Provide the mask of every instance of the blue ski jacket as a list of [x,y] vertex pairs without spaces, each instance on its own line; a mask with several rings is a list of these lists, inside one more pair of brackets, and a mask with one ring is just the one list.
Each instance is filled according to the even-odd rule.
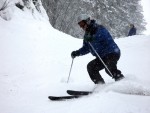
[[129,36],[136,35],[136,28],[134,27],[132,27],[129,32],[128,35]]
[[[91,20],[91,22],[88,28],[85,33],[83,42],[83,46],[78,50],[75,52],[78,53],[77,56],[81,56],[86,54],[90,52],[92,55],[97,57],[97,54],[96,56],[95,51],[98,53],[101,58],[102,58],[111,53],[120,54],[120,50],[116,43],[114,41],[112,37],[106,28],[101,25],[97,25],[99,24],[95,23],[95,20]],[[91,44],[94,48],[96,50],[94,51],[91,47],[89,43],[90,42],[86,40],[89,36],[91,39],[90,44],[91,42]]]

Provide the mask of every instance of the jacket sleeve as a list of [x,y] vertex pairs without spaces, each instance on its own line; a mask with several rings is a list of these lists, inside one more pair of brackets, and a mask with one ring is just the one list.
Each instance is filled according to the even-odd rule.
[[84,41],[83,40],[83,45],[80,49],[76,51],[78,54],[78,56],[81,56],[89,53],[90,52],[89,49],[88,44]]
[[128,36],[131,36],[132,31],[131,28],[128,34]]

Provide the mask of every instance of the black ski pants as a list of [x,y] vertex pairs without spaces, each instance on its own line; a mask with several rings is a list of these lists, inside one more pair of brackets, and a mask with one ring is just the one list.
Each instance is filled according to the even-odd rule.
[[[111,75],[107,69],[105,67],[98,57],[97,58],[89,62],[87,66],[87,70],[92,81],[96,84],[103,82],[104,82],[104,81],[99,72],[100,70],[105,69],[106,72],[110,77]],[[114,79],[115,74],[116,75],[121,74],[121,71],[117,69],[117,61],[119,60],[120,56],[120,54],[112,53],[109,54],[102,58],[103,61],[112,74]]]

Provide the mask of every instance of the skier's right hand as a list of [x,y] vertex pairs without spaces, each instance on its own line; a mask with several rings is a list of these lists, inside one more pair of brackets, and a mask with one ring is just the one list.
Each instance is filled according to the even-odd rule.
[[77,56],[78,56],[78,52],[77,51],[73,51],[71,54],[71,57],[74,58]]

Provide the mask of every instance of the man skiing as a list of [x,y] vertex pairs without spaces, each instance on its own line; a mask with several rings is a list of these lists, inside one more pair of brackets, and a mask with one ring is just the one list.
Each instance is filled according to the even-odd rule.
[[[105,69],[106,73],[112,77],[115,81],[117,81],[123,78],[125,78],[124,77],[120,70],[117,69],[117,61],[119,60],[120,56],[120,50],[119,48],[112,38],[112,37],[108,31],[104,26],[100,25],[97,24],[95,20],[91,20],[90,17],[84,14],[83,14],[78,17],[78,24],[85,32],[83,42],[83,46],[78,50],[74,51],[71,53],[71,57],[74,58],[77,56],[81,56],[86,54],[90,52],[92,55],[96,57],[95,59],[89,62],[87,66],[87,70],[92,81],[96,84],[104,84],[105,82],[99,72],[100,70]],[[100,59],[101,57],[101,61]]]
[[136,35],[136,29],[134,25],[135,24],[130,24],[130,29],[128,35],[129,36]]

